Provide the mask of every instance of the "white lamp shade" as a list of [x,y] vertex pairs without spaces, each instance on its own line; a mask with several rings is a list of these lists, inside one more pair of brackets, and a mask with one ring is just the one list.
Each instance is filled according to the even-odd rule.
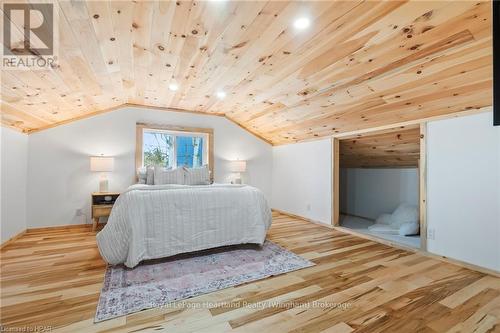
[[230,164],[230,171],[232,172],[241,173],[246,171],[246,161],[238,160],[236,161],[232,161]]
[[90,158],[90,169],[91,171],[102,172],[108,172],[113,171],[114,167],[114,158],[112,157],[97,156],[93,156],[91,157]]

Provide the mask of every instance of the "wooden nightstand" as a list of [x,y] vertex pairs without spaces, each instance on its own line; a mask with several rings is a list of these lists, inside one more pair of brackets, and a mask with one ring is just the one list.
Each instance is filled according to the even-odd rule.
[[93,231],[95,231],[99,222],[99,217],[109,217],[113,206],[120,193],[114,192],[95,192],[91,194],[92,209],[91,210],[93,225]]

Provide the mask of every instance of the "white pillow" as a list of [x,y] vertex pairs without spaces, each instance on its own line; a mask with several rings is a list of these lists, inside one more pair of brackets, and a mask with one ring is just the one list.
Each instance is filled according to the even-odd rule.
[[210,173],[208,167],[209,166],[204,165],[206,166],[195,168],[184,168],[185,172],[185,184],[188,185],[209,185],[210,183]]
[[374,224],[370,226],[369,225],[368,230],[375,232],[387,234],[392,234],[397,235],[398,233],[398,228],[396,228],[390,225],[384,224]]
[[413,222],[409,223],[405,223],[400,226],[399,231],[399,235],[404,236],[415,235],[419,233],[419,223],[416,223]]
[[391,225],[398,228],[402,225],[406,223],[418,223],[419,219],[419,214],[417,205],[412,205],[405,203],[401,203],[397,208],[392,214],[391,221],[392,219]]
[[376,219],[375,223],[378,224],[383,224],[388,225],[392,224],[392,215],[390,214],[382,214]]
[[154,185],[173,184],[185,184],[185,172],[183,168],[172,169],[168,169],[159,166],[155,166],[154,171]]

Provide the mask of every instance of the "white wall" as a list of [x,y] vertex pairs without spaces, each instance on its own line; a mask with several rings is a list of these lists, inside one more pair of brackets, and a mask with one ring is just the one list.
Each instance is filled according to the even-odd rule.
[[376,219],[380,214],[393,212],[399,204],[403,202],[418,205],[419,195],[419,184],[418,169],[414,168],[389,168],[385,169],[351,168],[341,168],[340,177],[340,212],[346,213],[371,219]]
[[434,229],[435,239],[428,239],[428,251],[500,271],[500,127],[492,127],[492,112],[428,123],[427,144],[427,159],[428,163],[427,184],[427,215],[428,231]]
[[[228,170],[229,160],[239,159],[248,161],[244,182],[261,189],[267,197],[271,199],[272,147],[226,119],[221,117],[188,113],[168,112],[136,108],[125,108],[35,133],[29,135],[28,188],[28,201],[27,220],[30,227],[52,226],[90,222],[90,193],[97,190],[99,174],[89,172],[89,156],[102,154],[115,157],[115,171],[109,174],[110,191],[122,191],[134,182],[135,167],[136,122],[214,128],[215,182],[228,182],[231,175]],[[76,209],[82,209],[87,217],[76,217]]]
[[26,193],[27,189],[26,185],[27,169],[28,143],[28,136],[5,127],[1,127],[1,200],[1,241],[2,243],[26,229]]
[[331,224],[332,208],[332,148],[331,139],[322,140],[286,145],[273,147],[273,173],[272,177],[273,183],[272,207],[276,209],[311,219],[322,223]]

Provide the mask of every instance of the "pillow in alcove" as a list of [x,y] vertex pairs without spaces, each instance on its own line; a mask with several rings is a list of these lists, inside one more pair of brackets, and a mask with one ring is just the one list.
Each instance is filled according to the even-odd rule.
[[395,227],[391,225],[378,223],[376,224],[374,224],[368,227],[368,230],[379,233],[390,234],[397,235],[398,233],[398,228]]
[[416,205],[406,204],[408,203],[401,203],[397,208],[392,214],[391,219],[392,220],[391,225],[398,228],[402,225],[406,223],[418,223],[419,219],[418,208]]
[[404,236],[417,235],[419,232],[419,223],[411,222],[407,223],[405,223],[400,226],[399,231],[399,235]]
[[385,214],[382,214],[376,219],[375,224],[381,224],[388,225],[392,224],[392,214],[388,214],[384,213]]

